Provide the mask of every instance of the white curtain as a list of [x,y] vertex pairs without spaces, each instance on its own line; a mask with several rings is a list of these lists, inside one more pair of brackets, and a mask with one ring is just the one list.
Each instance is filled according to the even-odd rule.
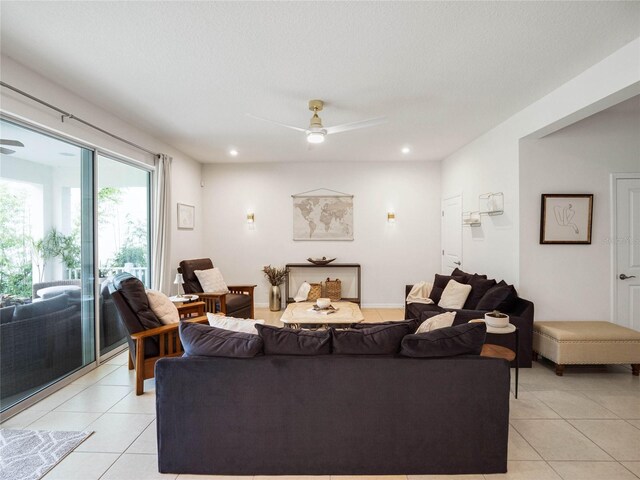
[[171,186],[171,169],[172,157],[165,154],[160,154],[157,159],[156,164],[154,208],[155,216],[152,243],[153,260],[152,265],[152,289],[161,291],[167,294],[170,292],[170,278],[171,273],[169,264],[170,258],[171,216],[170,202]]

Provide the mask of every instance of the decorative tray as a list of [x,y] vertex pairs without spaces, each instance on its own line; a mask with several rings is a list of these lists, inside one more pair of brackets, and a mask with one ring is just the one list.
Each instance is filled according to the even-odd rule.
[[307,262],[308,261],[315,265],[327,265],[337,259],[335,258],[328,259],[325,257],[320,258],[307,258]]

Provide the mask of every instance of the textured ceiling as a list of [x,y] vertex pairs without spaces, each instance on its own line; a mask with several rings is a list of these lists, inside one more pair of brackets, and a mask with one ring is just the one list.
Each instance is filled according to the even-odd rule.
[[[1,52],[79,95],[160,138],[202,162],[249,161],[372,161],[400,159],[440,160],[640,35],[640,2],[130,2],[0,2]],[[311,116],[306,104],[310,98],[322,98],[327,104],[321,116],[327,126],[384,115],[390,120],[385,125],[328,137],[325,143],[309,151],[303,134],[246,117],[248,112],[305,128]],[[233,146],[240,151],[238,158],[231,158],[227,152]],[[405,157],[399,151],[406,144],[413,152]]]

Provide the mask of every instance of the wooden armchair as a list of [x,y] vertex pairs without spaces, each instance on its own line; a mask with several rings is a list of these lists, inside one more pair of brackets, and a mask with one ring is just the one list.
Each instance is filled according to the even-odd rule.
[[205,304],[206,311],[213,313],[219,312],[229,316],[240,318],[254,318],[254,289],[257,285],[238,285],[228,286],[229,293],[203,292],[203,289],[195,273],[195,270],[207,270],[213,268],[213,264],[210,258],[205,258],[201,259],[185,260],[180,262],[180,266],[177,272],[182,273],[184,281],[184,289],[186,294],[196,294]]
[[[182,356],[183,350],[178,333],[179,323],[162,326],[156,318],[158,326],[152,322],[152,312],[148,307],[148,303],[142,282],[129,274],[118,274],[109,287],[111,295],[121,320],[128,332],[127,340],[129,344],[129,370],[135,369],[136,385],[136,395],[141,395],[144,390],[144,379],[154,378],[154,367],[158,359],[165,357]],[[183,306],[179,306],[180,322],[188,322],[207,323],[204,302],[195,302]]]

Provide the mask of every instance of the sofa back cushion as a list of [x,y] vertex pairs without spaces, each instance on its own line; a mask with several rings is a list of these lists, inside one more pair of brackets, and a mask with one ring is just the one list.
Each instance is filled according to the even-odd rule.
[[402,323],[405,323],[409,325],[410,333],[414,333],[420,325],[421,323],[419,320],[414,318],[415,319],[409,319],[398,321],[370,322],[372,323],[366,322],[368,323],[363,322],[351,324],[349,328],[354,329],[361,329],[370,328],[376,326],[390,325],[394,325]]
[[478,303],[490,288],[496,286],[496,281],[493,279],[487,279],[486,276],[482,276],[475,274],[468,280],[468,285],[471,285],[472,289],[464,304],[464,309],[476,309]]
[[282,328],[266,325],[256,324],[255,326],[264,343],[264,352],[268,355],[326,355],[331,354],[331,330],[316,331],[302,330],[296,330],[288,328]]
[[419,357],[423,358],[444,357],[466,354],[480,355],[486,336],[486,326],[484,322],[479,323],[468,323],[450,327],[441,328],[427,333],[408,335],[402,340],[400,354],[409,357]]
[[403,337],[413,332],[408,322],[397,322],[393,324],[373,326],[368,328],[340,330],[331,329],[332,337],[332,350],[334,354],[359,355],[389,355],[398,353]]
[[503,312],[509,312],[513,307],[517,299],[517,293],[513,285],[509,285],[502,281],[495,286],[488,290],[478,303],[476,307],[477,310],[497,310]]
[[[136,277],[126,272],[116,275],[113,280],[113,286],[121,295],[138,321],[144,329],[154,329],[163,325],[150,307],[144,284]],[[126,315],[123,319],[127,325],[129,333],[136,333],[136,329],[135,325],[129,325]]]
[[179,333],[181,342],[186,356],[205,356],[239,358],[248,358],[257,356],[263,354],[263,342],[259,335],[241,332],[235,332],[197,323],[187,322],[182,322],[179,326]]
[[441,296],[448,283],[451,279],[455,280],[459,283],[466,284],[466,276],[450,276],[435,274],[433,285],[429,296],[433,301],[436,305],[440,300]]
[[19,305],[15,307],[15,311],[13,317],[13,321],[23,320],[36,317],[40,317],[44,315],[65,309],[68,305],[68,294],[60,294],[58,296],[48,299],[31,303],[32,304]]

